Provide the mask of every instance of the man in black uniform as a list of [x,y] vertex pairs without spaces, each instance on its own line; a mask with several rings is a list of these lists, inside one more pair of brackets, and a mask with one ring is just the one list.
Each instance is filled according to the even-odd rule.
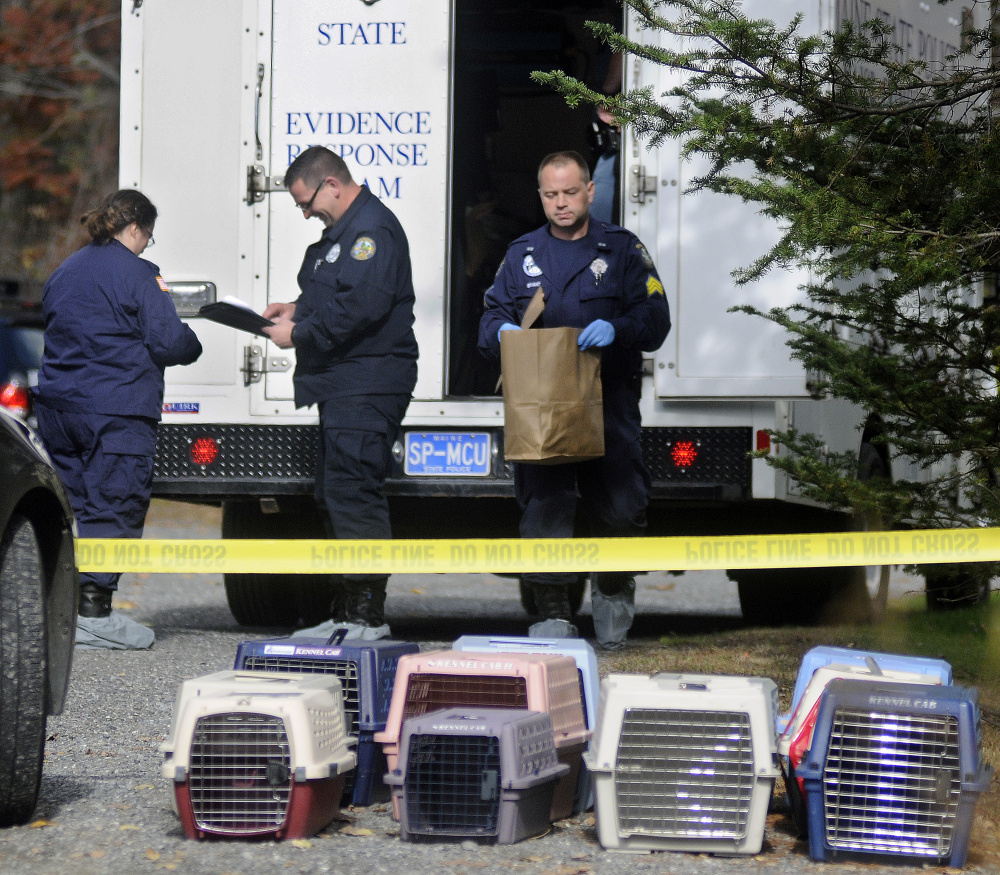
[[[513,241],[485,298],[485,311],[480,325],[479,348],[487,355],[499,357],[501,331],[518,329],[525,310],[539,287],[544,290],[545,306],[538,327],[580,327],[579,347],[601,347],[605,457],[585,463],[557,465],[515,464],[515,491],[523,511],[520,534],[529,538],[572,538],[579,494],[596,535],[621,536],[641,535],[645,531],[650,479],[643,462],[640,443],[641,425],[639,405],[642,375],[642,351],[654,351],[664,342],[670,327],[669,308],[653,262],[642,243],[626,229],[590,218],[595,189],[585,160],[575,151],[547,155],[539,169],[539,195],[549,224]],[[592,580],[592,603],[597,644],[607,649],[622,647],[634,616],[634,577],[627,573],[602,573]],[[574,637],[567,587],[576,579],[575,573],[524,574],[543,622],[533,626],[528,634],[551,637]]]
[[[318,505],[326,514],[331,536],[344,539],[391,539],[388,505],[382,490],[391,464],[391,449],[416,382],[418,349],[414,333],[414,294],[407,238],[397,218],[367,188],[356,184],[341,157],[322,147],[312,147],[302,152],[288,168],[284,183],[306,218],[319,217],[327,228],[318,242],[309,246],[297,278],[302,293],[295,303],[272,303],[263,312],[277,324],[265,330],[279,348],[296,348],[295,402],[298,407],[318,404],[321,428],[315,490]],[[342,575],[338,596],[331,607],[332,621],[307,631],[318,636],[346,624],[349,637],[378,638],[390,634],[383,615],[387,575]]]

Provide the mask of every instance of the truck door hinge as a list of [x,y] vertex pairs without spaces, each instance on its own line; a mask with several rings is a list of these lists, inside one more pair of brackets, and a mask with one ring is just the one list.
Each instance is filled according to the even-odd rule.
[[629,188],[629,198],[631,202],[642,204],[646,202],[646,198],[655,194],[657,189],[657,179],[655,175],[650,175],[646,174],[644,169],[640,164],[632,168],[631,178]]
[[245,201],[249,206],[263,201],[266,194],[272,192],[280,192],[285,190],[283,177],[267,177],[265,166],[257,164],[247,167],[247,191]]
[[292,363],[290,358],[283,356],[264,357],[262,347],[253,345],[244,348],[244,365],[241,369],[244,376],[244,384],[247,388],[252,384],[260,382],[265,373],[284,373],[291,369]]

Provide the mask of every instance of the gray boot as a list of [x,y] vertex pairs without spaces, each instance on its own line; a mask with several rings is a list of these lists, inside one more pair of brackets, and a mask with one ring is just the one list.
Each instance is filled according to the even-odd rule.
[[595,636],[599,647],[606,650],[618,650],[623,648],[635,615],[635,579],[629,575],[596,575],[591,594]]
[[569,621],[562,619],[546,619],[529,626],[528,636],[532,638],[558,639],[577,638],[578,634],[577,627]]

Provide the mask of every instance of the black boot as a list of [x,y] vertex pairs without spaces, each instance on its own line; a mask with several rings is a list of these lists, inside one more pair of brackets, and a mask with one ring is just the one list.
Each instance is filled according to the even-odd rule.
[[78,609],[79,616],[89,618],[106,618],[112,613],[112,601],[113,591],[90,583],[81,585]]
[[543,584],[532,582],[531,587],[538,615],[543,619],[552,619],[571,620],[572,616],[568,595],[568,587],[563,584]]
[[532,583],[532,592],[538,613],[542,619],[528,628],[528,637],[561,639],[578,637],[578,630],[571,620],[571,610],[568,594],[568,586],[564,584],[548,584]]
[[345,581],[343,588],[343,598],[341,607],[342,617],[338,618],[348,623],[365,625],[371,627],[377,627],[384,624],[384,607],[386,596],[386,582],[364,583],[359,583],[355,581]]

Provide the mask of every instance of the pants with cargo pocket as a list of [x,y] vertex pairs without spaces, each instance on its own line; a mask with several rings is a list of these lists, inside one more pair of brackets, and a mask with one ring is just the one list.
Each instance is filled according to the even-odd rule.
[[[409,396],[372,396],[333,399],[320,405],[320,431],[315,486],[316,501],[324,516],[329,536],[338,539],[391,539],[392,533],[388,502],[384,493],[385,482],[392,465],[391,449],[409,401]],[[345,574],[333,577],[348,596],[375,598],[370,619],[380,619],[388,575]],[[331,611],[337,613],[336,602]]]
[[[57,410],[39,402],[35,406],[39,433],[71,500],[80,538],[141,538],[151,496],[153,467],[156,448],[157,420],[144,417],[118,416]],[[112,591],[117,589],[120,572],[80,573],[80,585],[92,584]]]
[[[630,385],[605,387],[604,401],[605,456],[591,461],[558,465],[538,465],[515,463],[515,492],[522,510],[520,533],[523,538],[569,538],[574,536],[577,511],[581,504],[593,537],[623,537],[642,536],[645,532],[651,480],[642,458],[641,441],[641,419],[638,407],[638,392]],[[595,573],[592,582],[592,601],[597,639],[602,644],[623,641],[634,616],[634,576],[628,572]],[[538,588],[545,585],[566,588],[577,579],[576,572],[524,573],[523,579],[535,592],[536,604],[546,597]]]

